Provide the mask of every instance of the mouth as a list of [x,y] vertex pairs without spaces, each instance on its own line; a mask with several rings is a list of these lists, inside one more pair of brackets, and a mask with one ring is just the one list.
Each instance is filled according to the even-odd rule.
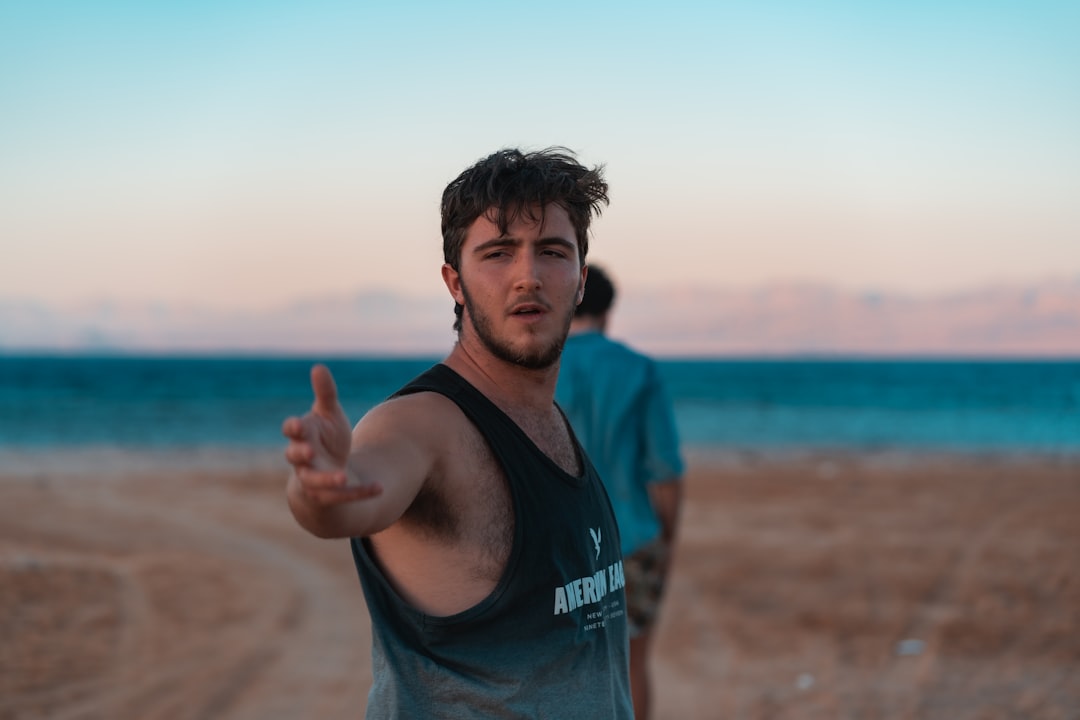
[[548,311],[547,307],[538,303],[522,303],[511,308],[510,316],[525,318],[538,317],[544,314]]

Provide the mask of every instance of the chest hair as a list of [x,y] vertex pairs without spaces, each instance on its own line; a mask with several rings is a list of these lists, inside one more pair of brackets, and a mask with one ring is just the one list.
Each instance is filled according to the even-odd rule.
[[583,470],[566,422],[560,413],[553,406],[548,416],[540,418],[525,414],[513,416],[514,420],[540,450],[569,475],[579,476]]

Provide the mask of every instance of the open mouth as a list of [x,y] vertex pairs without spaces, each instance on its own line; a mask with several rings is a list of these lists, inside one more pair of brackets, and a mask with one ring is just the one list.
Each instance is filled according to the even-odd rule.
[[541,305],[536,303],[529,303],[525,304],[522,304],[512,309],[511,314],[515,316],[524,317],[537,316],[542,314],[545,312],[545,308]]

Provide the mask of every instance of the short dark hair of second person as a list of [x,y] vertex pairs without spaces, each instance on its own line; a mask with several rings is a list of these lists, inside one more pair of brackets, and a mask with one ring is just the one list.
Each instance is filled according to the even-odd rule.
[[599,316],[608,312],[614,300],[615,294],[615,288],[610,278],[599,266],[590,265],[588,271],[583,298],[575,311],[575,316]]

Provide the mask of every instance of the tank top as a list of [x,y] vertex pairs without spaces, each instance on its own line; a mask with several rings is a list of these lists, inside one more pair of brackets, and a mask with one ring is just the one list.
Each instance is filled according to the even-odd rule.
[[619,536],[612,509],[597,474],[574,437],[573,442],[584,467],[581,478],[565,473],[501,410],[448,366],[438,364],[403,387],[394,396],[433,391],[453,400],[486,439],[508,482],[515,518],[512,545],[505,570],[491,594],[472,608],[451,616],[431,616],[417,610],[398,595],[376,564],[366,538],[351,538],[352,551],[371,618],[374,681],[368,699],[367,718],[587,718],[629,720],[633,715],[628,676],[628,640]]

